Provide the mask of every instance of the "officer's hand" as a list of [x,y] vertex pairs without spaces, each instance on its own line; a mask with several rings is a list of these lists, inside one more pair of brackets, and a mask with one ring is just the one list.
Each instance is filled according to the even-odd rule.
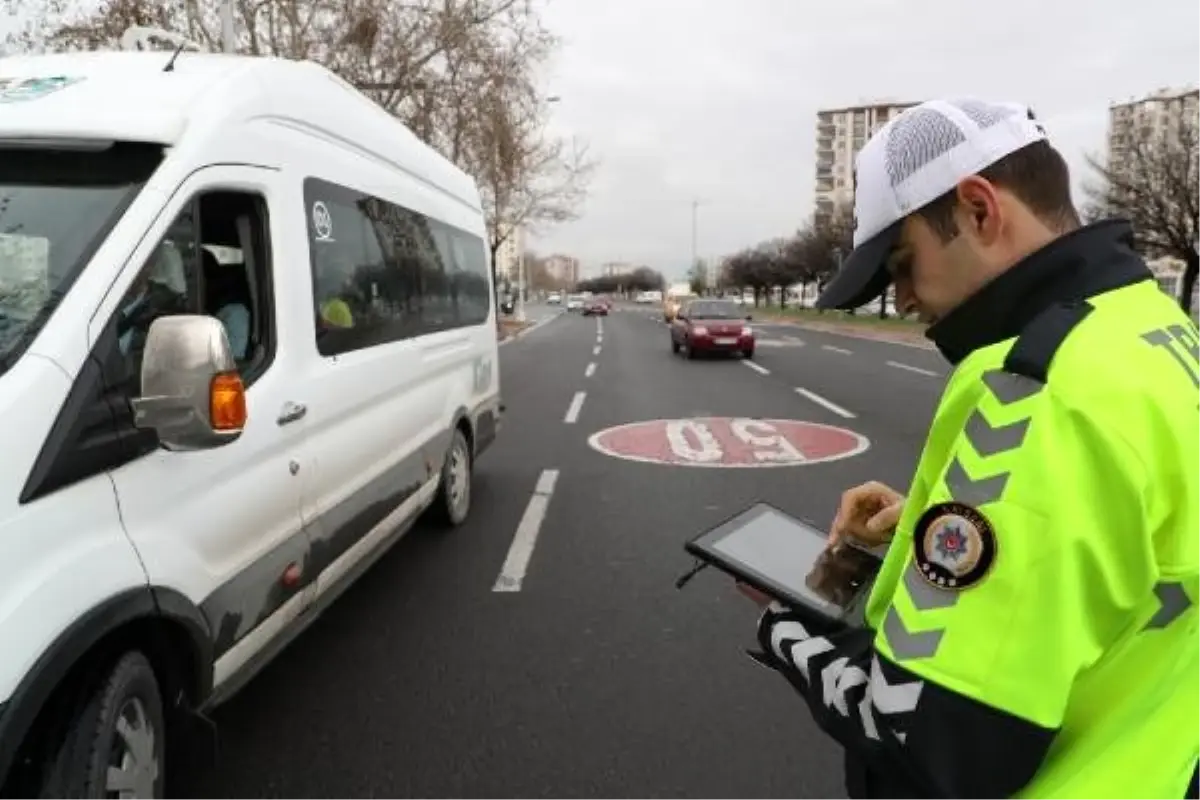
[[875,546],[890,541],[900,517],[905,499],[900,493],[881,483],[872,481],[853,488],[843,493],[837,513],[832,523],[829,538],[829,547],[835,547],[848,536],[867,546]]
[[759,590],[739,581],[736,584],[737,589],[745,596],[751,600],[761,608],[765,608],[771,605],[773,601],[772,598]]

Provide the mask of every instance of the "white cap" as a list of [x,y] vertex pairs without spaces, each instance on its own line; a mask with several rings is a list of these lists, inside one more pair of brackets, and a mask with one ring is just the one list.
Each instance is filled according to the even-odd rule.
[[1026,105],[966,99],[928,101],[903,112],[873,135],[856,157],[853,251],[818,300],[818,308],[856,308],[879,296],[890,282],[885,263],[898,238],[902,220],[955,188],[957,184],[1023,147],[1046,139],[1046,133]]

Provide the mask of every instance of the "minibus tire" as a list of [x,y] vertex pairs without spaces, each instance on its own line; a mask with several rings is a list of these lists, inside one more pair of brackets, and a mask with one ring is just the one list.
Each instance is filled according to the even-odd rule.
[[[87,691],[62,730],[64,737],[51,761],[41,795],[47,797],[103,798],[120,788],[109,788],[109,767],[125,767],[139,779],[133,787],[137,796],[163,797],[165,784],[165,738],[167,730],[159,685],[150,661],[140,651],[129,651],[120,657],[104,677]],[[123,718],[127,725],[118,725]]]
[[463,524],[469,515],[473,490],[473,466],[470,446],[461,428],[455,427],[442,469],[438,493],[434,503],[436,519],[443,527],[457,527]]

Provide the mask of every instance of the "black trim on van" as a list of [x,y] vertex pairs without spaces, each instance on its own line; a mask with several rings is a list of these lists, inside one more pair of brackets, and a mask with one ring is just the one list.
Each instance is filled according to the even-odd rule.
[[122,389],[127,368],[119,355],[114,325],[105,328],[91,354],[86,358],[42,447],[19,497],[19,503],[26,504],[86,478],[116,468],[156,449],[158,445],[157,435],[152,431],[135,428],[132,410]]
[[212,644],[207,624],[197,608],[178,592],[163,588],[138,587],[114,596],[81,616],[68,626],[40,656],[8,700],[0,719],[0,787],[6,784],[15,757],[38,716],[53,693],[79,664],[82,657],[105,637],[124,625],[139,620],[165,619],[179,625],[187,634],[195,650],[190,664],[198,679],[188,688],[197,707],[202,705],[212,691]]
[[[323,515],[312,525],[297,533],[235,575],[211,593],[200,605],[215,635],[214,656],[219,659],[279,609],[298,592],[315,582],[321,573],[364,538],[369,532],[416,493],[441,467],[441,459],[430,457],[439,445],[444,456],[448,437],[438,436],[399,462]],[[301,567],[301,581],[290,587],[281,582],[284,572],[293,563]]]

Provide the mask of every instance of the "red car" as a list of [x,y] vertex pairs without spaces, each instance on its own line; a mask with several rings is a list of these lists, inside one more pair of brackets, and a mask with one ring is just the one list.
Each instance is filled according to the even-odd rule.
[[752,329],[744,323],[751,319],[738,305],[730,301],[699,299],[688,302],[680,309],[670,327],[672,352],[678,353],[682,349],[689,358],[695,358],[699,353],[708,352],[741,353],[746,359],[754,356],[755,338]]
[[587,301],[584,305],[581,313],[585,316],[595,315],[607,316],[609,309],[607,301],[601,298],[594,298]]

